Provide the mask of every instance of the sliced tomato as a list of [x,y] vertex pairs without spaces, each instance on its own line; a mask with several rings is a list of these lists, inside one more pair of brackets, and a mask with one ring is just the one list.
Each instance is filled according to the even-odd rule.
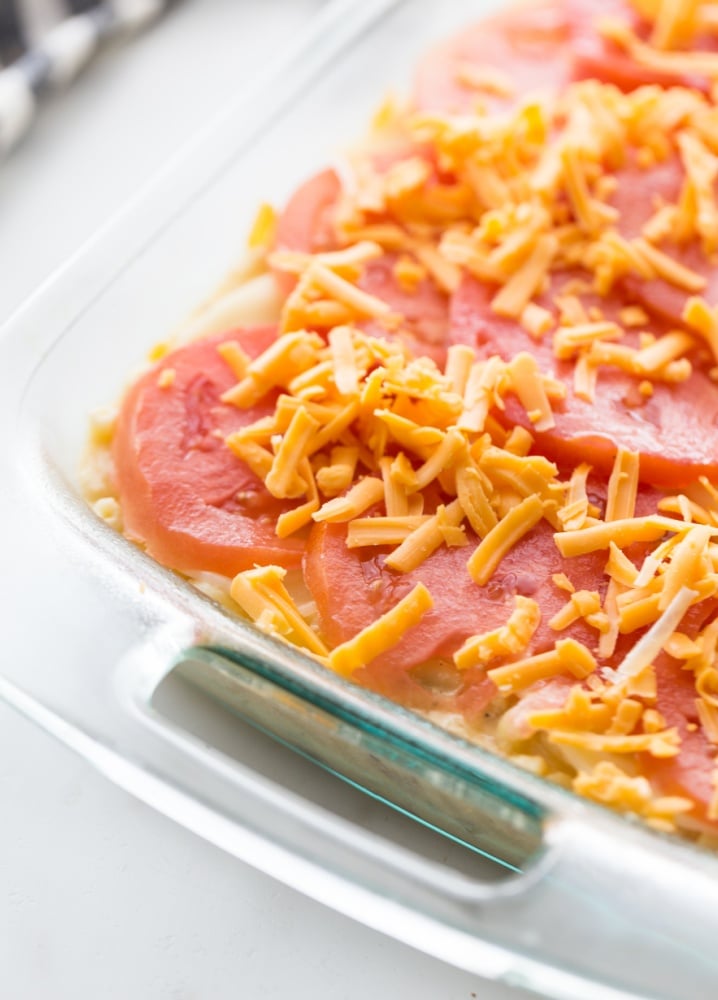
[[[322,635],[331,647],[346,641],[384,614],[421,581],[427,586],[434,600],[434,608],[395,646],[356,673],[356,680],[404,703],[424,707],[448,704],[422,685],[423,670],[416,671],[423,663],[449,659],[468,637],[503,625],[513,610],[515,594],[527,595],[539,603],[543,619],[531,642],[531,653],[550,649],[558,637],[571,635],[595,650],[598,633],[581,621],[559,635],[547,626],[550,619],[565,603],[568,596],[553,583],[551,575],[565,571],[577,588],[600,589],[604,586],[605,553],[595,553],[564,561],[556,548],[551,527],[543,521],[511,550],[487,585],[480,588],[469,575],[466,564],[478,541],[469,533],[470,545],[439,549],[414,571],[404,574],[385,567],[386,550],[346,548],[346,525],[317,524],[311,531],[304,564],[305,580],[316,602]],[[457,676],[458,689],[452,693],[452,706],[458,710],[480,711],[494,694],[481,671]],[[622,642],[618,657],[626,650]]]
[[[634,275],[623,280],[622,284],[628,294],[643,306],[671,324],[682,324],[682,317],[686,304],[692,293],[686,291],[664,280],[658,279],[644,280]],[[699,293],[710,306],[718,306],[718,269],[695,243],[682,246],[667,241],[660,245],[660,249],[684,266],[695,272],[705,279],[705,287]]]
[[[448,324],[448,298],[430,277],[423,278],[412,292],[401,288],[393,271],[399,255],[388,253],[368,263],[359,283],[362,289],[388,303],[394,311],[401,314],[404,319],[399,337],[416,356],[428,355],[442,367],[445,359]],[[341,192],[340,180],[334,170],[325,170],[307,181],[293,195],[279,219],[276,243],[276,248],[314,253],[336,248],[338,244],[332,225],[332,211]],[[369,334],[386,339],[394,336],[378,323],[368,321],[360,324]],[[277,271],[275,276],[283,292],[288,295],[296,283],[293,276]],[[395,151],[381,158],[381,167],[388,168],[395,162],[398,155]]]
[[631,151],[627,154],[631,159],[614,172],[616,187],[609,200],[611,205],[619,212],[617,225],[622,235],[627,239],[640,236],[643,226],[654,214],[659,204],[675,204],[678,200],[684,177],[684,169],[677,155],[671,155],[649,168],[642,168],[636,164]]
[[[550,336],[537,343],[517,321],[494,314],[489,305],[495,289],[467,276],[452,300],[450,338],[452,342],[470,344],[482,358],[496,353],[507,360],[524,350],[534,355],[542,369],[560,379],[566,386],[566,400],[554,405],[555,428],[536,433],[519,401],[507,396],[505,412],[496,414],[508,423],[524,426],[534,434],[537,449],[559,463],[574,464],[586,460],[599,470],[610,471],[618,445],[641,452],[641,480],[673,488],[685,486],[700,476],[718,477],[718,388],[702,370],[695,368],[688,381],[674,385],[655,383],[653,396],[644,401],[637,393],[634,377],[610,367],[600,370],[594,404],[588,403],[574,395],[574,363],[557,361],[553,356]],[[608,319],[626,302],[614,296],[600,302]],[[665,328],[654,321],[650,328],[659,334]],[[550,293],[542,303],[548,308],[554,308]]]
[[528,723],[531,716],[538,712],[563,708],[572,688],[576,683],[576,679],[565,676],[557,676],[546,680],[537,682],[520,697],[519,701],[504,714],[501,723],[502,732],[512,742],[519,742],[530,739],[537,731]]
[[[388,253],[368,264],[359,285],[366,291],[390,304],[393,310],[404,317],[399,337],[416,356],[430,356],[442,369],[445,364],[449,321],[449,300],[430,277],[424,277],[412,291],[402,289],[395,276],[394,268],[399,255],[394,253]],[[367,333],[384,339],[390,336],[378,322],[367,322],[362,324]]]
[[[630,239],[641,235],[642,228],[655,212],[657,205],[678,203],[685,176],[685,171],[678,157],[673,155],[647,170],[630,163],[615,173],[616,188],[609,201],[619,212],[618,226],[623,236]],[[646,280],[634,275],[622,280],[621,285],[627,297],[639,302],[650,312],[673,324],[681,323],[685,305],[691,293],[663,279]],[[705,288],[700,293],[710,305],[718,305],[718,270],[713,259],[709,258],[695,239],[685,243],[679,243],[669,238],[659,244],[659,249],[681,265],[694,272],[705,280]]]
[[696,809],[689,816],[705,820],[708,806],[715,790],[711,780],[716,767],[715,748],[709,743],[698,717],[695,702],[697,697],[693,672],[683,669],[681,662],[662,652],[655,662],[657,685],[657,707],[669,727],[677,727],[681,740],[680,753],[672,758],[659,759],[647,754],[641,755],[646,775],[660,794],[685,796],[695,801]]
[[[164,565],[183,571],[209,571],[231,576],[258,563],[298,566],[304,543],[295,537],[282,540],[274,535],[277,516],[297,503],[275,500],[251,470],[230,451],[223,438],[230,433],[274,411],[273,397],[245,410],[221,402],[220,396],[237,381],[217,350],[217,344],[233,339],[252,357],[259,355],[276,337],[275,327],[261,327],[220,335],[186,345],[171,353],[133,385],[122,403],[113,446],[116,480],[127,535],[144,544],[150,554]],[[163,369],[174,373],[172,383],[162,388],[157,377]]]
[[[570,27],[563,0],[541,0],[474,24],[429,51],[419,64],[414,83],[413,102],[419,110],[459,113],[470,110],[480,101],[491,109],[507,107],[533,92],[543,95],[556,93],[570,78]],[[511,93],[505,96],[481,92],[462,82],[460,70],[465,65],[480,74],[482,70],[499,72],[510,83]]]
[[[658,84],[662,86],[681,85],[703,90],[709,90],[708,79],[699,76],[659,72],[636,62],[625,50],[602,35],[599,29],[601,20],[609,18],[621,21],[634,31],[638,38],[645,41],[650,37],[650,26],[642,20],[629,0],[566,0],[567,15],[571,25],[573,61],[573,78],[577,80],[592,78],[614,85],[627,92],[647,84]],[[707,36],[697,39],[692,47],[703,51],[715,49],[715,40]]]
[[[325,169],[311,177],[297,188],[288,201],[278,220],[275,244],[276,249],[314,253],[336,248],[336,238],[332,218],[332,211],[341,192],[341,182],[334,169]],[[295,278],[285,272],[275,270],[274,274],[281,291],[288,296],[295,284]]]

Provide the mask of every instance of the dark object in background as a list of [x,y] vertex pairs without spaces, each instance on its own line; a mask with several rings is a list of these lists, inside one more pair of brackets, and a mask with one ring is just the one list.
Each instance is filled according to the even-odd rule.
[[17,59],[23,52],[25,45],[23,26],[17,3],[12,0],[0,0],[0,62],[5,65]]
[[174,0],[45,0],[0,0],[0,156],[12,147],[26,131],[33,119],[38,99],[47,92],[63,88],[75,78],[108,40],[141,30],[173,4]]

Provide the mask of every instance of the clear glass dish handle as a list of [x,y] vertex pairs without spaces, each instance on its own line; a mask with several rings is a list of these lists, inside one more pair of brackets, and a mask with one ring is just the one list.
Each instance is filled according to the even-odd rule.
[[[718,974],[718,887],[711,859],[662,841],[646,849],[643,832],[629,828],[619,843],[610,827],[595,826],[569,814],[544,817],[541,851],[526,870],[499,883],[485,883],[417,855],[286,791],[242,764],[222,756],[140,706],[143,701],[118,695],[113,685],[95,730],[66,718],[0,676],[0,698],[90,762],[117,785],[215,845],[311,897],[427,953],[489,979],[500,980],[561,1000],[615,1000],[641,997],[656,1000],[701,1000],[714,995]],[[192,647],[173,660],[184,665],[209,662],[254,668],[253,656]],[[265,676],[256,680],[273,697],[288,695]],[[138,649],[134,667],[159,647],[152,641]],[[453,773],[451,786],[460,797],[461,784]],[[385,751],[396,759],[398,747],[394,741]],[[153,671],[155,683],[167,663]]]

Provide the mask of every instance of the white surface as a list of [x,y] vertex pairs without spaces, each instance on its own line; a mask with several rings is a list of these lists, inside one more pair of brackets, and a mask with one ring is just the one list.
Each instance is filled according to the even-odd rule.
[[[5,1000],[210,1000],[272,998],[356,1000],[410,997],[414,1000],[507,1000],[525,995],[482,982],[418,954],[309,901],[208,846],[119,791],[13,713],[0,707],[0,996]],[[278,40],[287,40],[319,0],[189,0],[173,15],[135,43],[104,56],[66,97],[53,101],[26,142],[0,170],[0,318],[4,318],[148,177],[233,87],[242,86]]]

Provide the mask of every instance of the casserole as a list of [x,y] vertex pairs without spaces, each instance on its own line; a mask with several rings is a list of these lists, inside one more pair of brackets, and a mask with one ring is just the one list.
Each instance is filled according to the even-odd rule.
[[[221,225],[229,206],[241,206],[247,192],[268,184],[265,152],[253,151],[205,190],[206,176],[225,165],[238,140],[217,134],[175,171],[177,188],[170,197],[166,187],[118,225],[113,235],[14,322],[3,343],[5,455],[13,456],[5,513],[15,532],[12,586],[42,602],[44,627],[31,654],[9,656],[3,671],[55,710],[51,717],[24,700],[25,707],[133,790],[213,839],[323,898],[399,935],[477,971],[524,981],[556,995],[577,996],[582,986],[567,972],[549,972],[540,965],[577,964],[582,941],[593,941],[593,955],[581,956],[583,976],[623,979],[624,988],[696,996],[711,974],[694,953],[701,948],[710,956],[710,910],[712,861],[679,845],[669,845],[539,783],[396,710],[310,671],[306,662],[257,638],[142,558],[84,514],[71,484],[88,409],[116,393],[122,373],[157,332],[179,318],[234,255],[234,234]],[[196,639],[236,648],[251,672],[235,671],[226,657],[204,651],[183,658],[185,672],[217,688],[243,689],[243,709],[267,727],[280,725],[291,742],[311,740],[304,748],[338,769],[337,740],[352,748],[353,761],[343,763],[355,781],[370,763],[375,791],[386,793],[413,779],[407,795],[430,821],[450,816],[454,834],[522,864],[544,844],[543,857],[515,882],[489,889],[386,848],[379,854],[376,842],[283,796],[281,821],[273,823],[277,794],[179,732],[153,707],[152,692],[177,648]],[[347,63],[381,46],[373,35],[314,93],[318,108],[350,73]],[[603,935],[598,888],[610,877],[608,900],[627,921],[610,920],[610,934]],[[681,891],[661,906],[643,891],[655,866],[662,868],[651,893]],[[157,243],[146,238],[188,200],[194,200]],[[419,17],[417,5],[405,5],[393,15],[396,32]],[[674,941],[672,953],[663,940],[658,949],[672,971],[668,974],[650,954],[661,930]],[[33,375],[21,357],[31,347],[44,356]],[[58,719],[58,714],[101,739],[104,749]],[[305,857],[286,865],[277,838]],[[333,8],[343,32],[350,30],[349,7]],[[69,375],[79,370],[90,376],[68,395]],[[7,623],[13,646],[28,618]],[[196,263],[196,241],[205,237],[209,260]],[[260,843],[261,828],[273,829],[274,847]],[[570,888],[584,895],[579,923]],[[378,886],[395,902],[371,903]],[[295,712],[302,721],[301,731],[285,730]],[[345,887],[351,868],[362,889]],[[280,685],[281,695],[266,699],[271,683]],[[244,822],[244,832],[226,822],[232,816]],[[88,632],[80,641],[74,636],[83,621]],[[24,520],[28,502],[33,503],[33,519]],[[128,269],[124,261],[144,247]],[[243,140],[257,137],[248,124]],[[23,698],[6,684],[7,697]],[[140,640],[159,625],[155,639]],[[102,658],[82,655],[97,647]],[[360,22],[372,12],[354,10]],[[600,857],[596,873],[586,862]],[[614,857],[619,837],[623,855]],[[592,830],[580,828],[591,817]]]

